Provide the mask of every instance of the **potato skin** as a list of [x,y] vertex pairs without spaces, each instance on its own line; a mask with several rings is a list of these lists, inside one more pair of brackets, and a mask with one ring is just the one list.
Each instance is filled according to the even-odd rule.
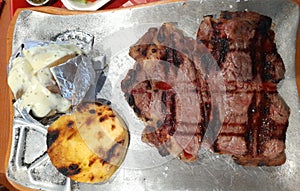
[[79,105],[74,113],[62,116],[48,127],[47,140],[48,154],[52,163],[61,173],[75,181],[89,183],[98,183],[108,181],[122,163],[126,154],[129,142],[129,135],[126,126],[122,120],[110,107],[97,102],[86,102]]

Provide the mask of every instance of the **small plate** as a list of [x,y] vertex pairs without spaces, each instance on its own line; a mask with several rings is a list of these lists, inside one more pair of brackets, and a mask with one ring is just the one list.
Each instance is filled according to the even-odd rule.
[[81,1],[71,0],[61,0],[65,7],[70,10],[74,10],[89,11],[95,11],[102,7],[103,6],[111,0],[97,0],[93,2],[91,2],[87,1],[87,3],[79,2]]
[[39,0],[41,1],[35,0],[26,0],[30,5],[35,6],[42,6],[48,3],[50,0]]

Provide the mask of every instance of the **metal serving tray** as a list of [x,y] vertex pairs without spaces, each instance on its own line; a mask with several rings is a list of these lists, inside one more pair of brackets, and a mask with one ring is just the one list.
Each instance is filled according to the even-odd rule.
[[[46,139],[47,127],[31,123],[21,118],[16,110],[13,127],[12,144],[10,158],[7,173],[8,178],[12,181],[29,188],[44,190],[84,191],[95,190],[215,190],[298,190],[300,186],[300,132],[299,128],[300,116],[300,106],[297,92],[295,76],[295,52],[296,34],[299,17],[299,8],[295,3],[285,0],[229,0],[225,1],[217,0],[202,0],[200,1],[190,1],[165,3],[143,7],[131,8],[86,14],[72,15],[53,15],[30,10],[26,10],[20,13],[16,23],[13,39],[12,53],[26,40],[41,41],[49,41],[53,37],[68,30],[80,30],[95,36],[94,48],[95,52],[106,55],[106,61],[109,65],[108,76],[103,89],[98,97],[111,99],[113,106],[127,122],[131,135],[130,147],[124,163],[111,181],[105,184],[98,185],[78,183],[64,177],[53,167],[46,152]],[[277,167],[246,167],[235,164],[230,157],[206,152],[201,153],[200,158],[197,162],[189,164],[170,157],[161,157],[155,149],[143,143],[140,139],[143,125],[134,114],[126,102],[120,89],[120,82],[135,62],[128,55],[129,46],[136,42],[151,26],[159,26],[165,22],[176,22],[178,27],[184,31],[188,36],[195,38],[199,24],[204,15],[218,15],[222,9],[231,11],[242,10],[255,11],[273,18],[277,46],[286,66],[286,78],[279,86],[279,91],[291,109],[290,123],[287,131],[286,146],[287,161],[284,165]]]

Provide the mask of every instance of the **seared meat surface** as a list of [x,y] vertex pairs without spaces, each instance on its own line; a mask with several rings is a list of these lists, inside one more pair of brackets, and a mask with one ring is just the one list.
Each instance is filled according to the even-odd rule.
[[121,87],[129,104],[135,112],[146,124],[142,137],[143,141],[156,147],[162,156],[170,154],[184,161],[196,161],[202,142],[210,146],[213,151],[217,153],[231,155],[236,162],[243,165],[264,165],[271,166],[280,165],[285,162],[285,138],[290,112],[289,108],[277,91],[277,85],[284,77],[285,70],[283,62],[277,51],[274,41],[275,34],[271,29],[272,19],[254,12],[226,12],[221,12],[220,19],[215,19],[211,16],[205,16],[199,27],[196,40],[187,37],[171,23],[165,23],[159,28],[150,28],[130,49],[129,54],[136,62],[133,69],[129,70],[126,77],[121,83]]
[[121,86],[129,103],[133,108],[137,115],[146,122],[147,126],[142,136],[142,140],[158,148],[159,152],[163,155],[171,154],[185,161],[193,161],[197,159],[201,141],[210,117],[210,101],[207,81],[205,79],[206,75],[204,66],[199,59],[193,58],[196,56],[209,53],[204,45],[190,38],[184,36],[182,31],[174,27],[173,23],[167,23],[158,28],[150,28],[146,34],[133,46],[130,49],[130,56],[137,60],[133,69],[129,71]]
[[284,77],[285,70],[283,62],[276,49],[276,45],[274,42],[274,33],[271,29],[272,19],[253,12],[222,12],[219,19],[215,19],[210,16],[205,16],[199,27],[197,35],[197,39],[205,44],[216,60],[220,68],[225,83],[226,91],[222,93],[224,104],[224,111],[218,115],[223,116],[221,129],[213,147],[213,150],[218,153],[232,155],[237,163],[245,165],[282,165],[285,161],[285,134],[288,126],[289,108],[277,92],[277,83],[281,81]]

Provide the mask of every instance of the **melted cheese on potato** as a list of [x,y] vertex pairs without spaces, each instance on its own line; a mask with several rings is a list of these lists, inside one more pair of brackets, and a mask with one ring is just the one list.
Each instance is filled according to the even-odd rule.
[[28,49],[29,50],[24,49],[23,51],[24,57],[28,60],[31,65],[33,69],[33,73],[39,72],[38,71],[43,68],[55,66],[64,62],[65,62],[71,58],[76,57],[74,56],[79,55],[82,53],[80,49],[76,46],[75,45],[63,44],[50,44],[47,46],[38,46]]
[[60,64],[82,52],[75,45],[61,44],[51,44],[46,46],[39,46],[31,48],[27,50],[23,50],[24,57],[18,57],[13,60],[11,69],[8,76],[8,84],[12,91],[15,98],[20,100],[19,109],[21,110],[26,107],[33,112],[36,117],[44,117],[53,111],[65,112],[71,107],[71,102],[63,97],[59,94],[51,92],[47,87],[56,86],[56,83],[50,71],[49,67]]

